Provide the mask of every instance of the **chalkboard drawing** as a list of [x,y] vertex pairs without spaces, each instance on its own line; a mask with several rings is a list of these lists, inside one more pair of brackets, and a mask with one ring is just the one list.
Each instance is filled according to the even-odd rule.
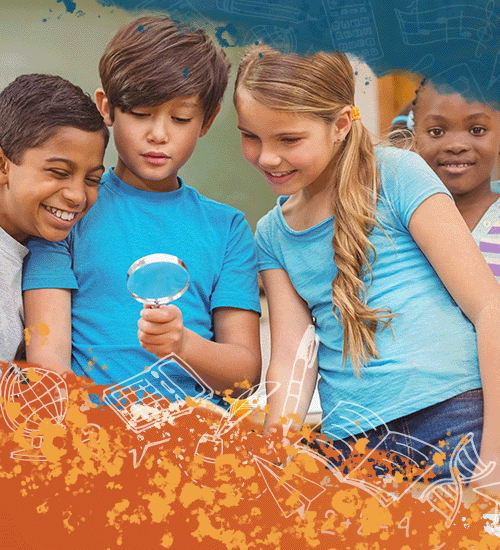
[[480,87],[470,67],[465,63],[461,63],[456,65],[452,66],[441,72],[430,76],[431,80],[437,85],[444,84],[449,91],[444,93],[459,93],[468,100],[473,100],[486,103]]
[[67,386],[63,378],[58,373],[35,366],[20,367],[11,361],[0,379],[0,391],[2,415],[9,428],[15,431],[23,427],[23,434],[26,439],[26,447],[11,452],[11,458],[19,460],[36,462],[47,461],[46,457],[40,449],[43,439],[40,430],[40,424],[46,419],[53,425],[61,426],[65,416],[67,407]]
[[333,49],[351,53],[369,64],[374,60],[384,57],[371,0],[346,0],[342,2],[337,2],[333,0],[322,0],[323,6],[330,31]]
[[413,46],[430,44],[438,42],[446,43],[453,40],[463,40],[473,42],[476,46],[475,55],[477,59],[498,41],[500,17],[494,13],[495,9],[494,2],[490,1],[485,6],[479,3],[467,5],[460,4],[441,6],[434,9],[420,9],[418,0],[415,0],[409,7],[409,11],[395,10],[404,44]]
[[142,0],[134,3],[134,12],[141,13],[155,12],[161,9],[162,13],[167,13],[169,17],[177,23],[187,24],[194,26],[200,26],[206,30],[213,29],[215,26],[207,17],[203,15],[187,0],[155,0]]
[[[198,374],[194,369],[176,355],[172,353],[161,359],[144,371],[104,390],[103,399],[123,421],[136,435],[137,448],[131,450],[135,467],[139,466],[146,452],[150,447],[161,445],[168,441],[170,437],[166,426],[180,417],[191,414],[200,399],[213,399],[214,391]],[[173,370],[181,370],[195,381],[198,394],[188,396],[182,388],[169,373]],[[190,397],[188,401],[192,406],[185,402]]]
[[271,2],[264,0],[216,0],[216,8],[222,12],[236,16],[243,16],[256,18],[268,22],[278,21],[298,24],[304,21],[310,21],[317,20],[301,7],[307,5],[301,0],[289,0],[285,3]]
[[500,48],[499,48],[495,56],[495,58],[493,64],[492,73],[491,71],[490,79],[487,88],[488,90],[500,80]]
[[[355,486],[376,498],[384,508],[399,500],[413,489],[416,483],[425,479],[438,463],[428,459],[429,455],[437,461],[442,454],[442,449],[409,435],[389,430],[378,416],[368,409],[353,403],[340,402],[332,413],[350,421],[353,432],[359,432],[358,425],[371,426],[365,430],[378,432],[379,443],[375,447],[367,449],[355,467],[346,472],[344,465],[358,442],[368,437],[366,431],[354,434],[350,430],[339,426],[339,432],[326,434],[330,439],[319,439],[319,445],[330,452],[320,453],[313,447],[305,447],[300,440],[294,444],[300,452],[305,452],[329,469],[340,482]],[[480,459],[474,444],[473,433],[463,437],[449,458],[450,477],[439,479],[430,483],[420,495],[419,500],[427,503],[445,518],[447,527],[452,524],[462,503],[463,485],[472,482],[476,483],[490,474],[495,466],[494,462],[485,465]],[[416,468],[419,473],[405,483],[389,491],[385,488],[388,476],[383,474],[397,467],[399,457],[403,458],[403,462]],[[492,488],[490,484],[480,487],[474,486],[473,490],[500,505],[500,501],[484,492]],[[378,475],[369,477],[360,474],[367,465]],[[423,444],[427,447],[427,456],[416,449]],[[338,437],[350,438],[351,444]],[[332,460],[332,450],[336,453],[337,459]],[[422,469],[423,460],[427,466]]]
[[435,56],[431,54],[426,54],[411,68],[410,72],[415,73],[429,74],[430,70],[434,66],[435,62]]
[[[199,456],[203,462],[215,463],[217,457],[224,454],[224,442],[223,437],[230,433],[242,420],[250,415],[263,415],[267,400],[272,395],[279,389],[281,383],[268,381],[265,385],[261,384],[254,386],[247,390],[236,399],[228,399],[231,403],[230,408],[224,412],[218,424],[214,424],[213,432],[202,434],[197,444],[195,452],[195,456]],[[253,453],[249,450],[249,455],[253,458]]]
[[[493,470],[495,466],[495,462],[491,462],[487,465],[481,461],[474,443],[473,433],[469,433],[462,440],[454,450],[450,460],[450,465],[451,477],[435,481],[425,489],[418,499],[424,502],[428,502],[434,510],[441,514],[445,519],[446,528],[451,526],[457,514],[462,501],[463,485],[470,482],[476,482],[490,474]],[[477,464],[477,469],[475,472],[467,465],[472,462]],[[473,488],[476,492],[483,494],[479,489]],[[495,498],[487,497],[493,500],[499,504]]]
[[306,513],[309,509],[313,501],[321,495],[326,490],[323,486],[297,474],[293,474],[292,479],[296,476],[298,484],[300,481],[300,495],[296,503],[292,508],[285,506],[287,499],[292,495],[296,495],[298,490],[297,485],[291,481],[286,483],[282,481],[283,472],[281,467],[257,455],[253,455],[253,459],[267,487],[281,511],[284,517],[289,517],[296,512],[303,520]]
[[286,28],[273,25],[257,25],[248,30],[245,36],[244,44],[257,44],[262,42],[274,49],[277,49],[283,53],[292,53],[296,51],[297,47],[297,39],[296,32],[292,27]]
[[[288,385],[286,398],[284,402],[282,416],[285,416],[287,410],[290,415],[296,415],[298,412],[303,385],[308,372],[313,366],[316,359],[319,345],[319,338],[315,333],[315,326],[310,323],[306,329],[298,347],[292,369],[292,373]],[[283,435],[286,437],[290,428],[294,421],[290,418],[283,424]]]

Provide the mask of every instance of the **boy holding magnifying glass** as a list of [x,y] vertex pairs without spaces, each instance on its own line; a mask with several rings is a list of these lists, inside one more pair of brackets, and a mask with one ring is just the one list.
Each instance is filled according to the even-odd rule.
[[[203,31],[178,28],[168,17],[145,16],[135,20],[118,31],[107,47],[100,62],[100,74],[103,87],[96,91],[96,103],[107,125],[113,128],[114,139],[119,158],[116,166],[106,173],[91,217],[87,216],[61,244],[37,241],[32,244],[24,281],[26,320],[29,325],[42,322],[50,327],[49,344],[39,347],[34,339],[28,350],[28,359],[60,372],[71,369],[78,375],[87,375],[100,384],[119,383],[140,372],[157,359],[174,352],[188,363],[213,389],[222,391],[246,380],[252,385],[260,377],[259,307],[255,254],[251,231],[242,214],[233,208],[202,197],[194,188],[187,186],[176,174],[193,153],[198,139],[206,134],[219,110],[228,79],[229,65],[224,55]],[[191,279],[188,291],[173,304],[153,309],[144,309],[127,293],[126,274],[130,265],[140,257],[159,252],[175,255],[186,263]],[[195,381],[182,372],[173,373],[178,384],[190,395],[196,394]]]

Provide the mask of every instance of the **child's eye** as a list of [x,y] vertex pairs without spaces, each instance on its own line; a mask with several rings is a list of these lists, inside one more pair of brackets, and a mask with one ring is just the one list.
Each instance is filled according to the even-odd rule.
[[281,141],[285,143],[290,144],[298,143],[301,139],[302,138],[296,137],[283,137]]
[[140,118],[146,117],[150,115],[147,113],[135,111],[130,111],[130,114],[135,117]]
[[478,126],[474,126],[474,127],[470,129],[470,133],[474,135],[481,135],[485,133],[486,132],[486,128]]
[[69,175],[65,172],[61,170],[55,169],[49,169],[48,171],[54,175],[59,178],[63,178],[68,176]]
[[100,185],[101,178],[91,177],[87,177],[86,180],[86,184],[93,187],[96,186]]
[[250,140],[253,139],[257,139],[257,136],[248,133],[243,132],[241,133],[242,137],[242,138]]
[[444,131],[440,128],[432,128],[428,130],[428,132],[429,134],[434,137],[439,137],[443,135],[444,135]]
[[173,120],[179,123],[184,124],[188,123],[193,119],[188,118],[174,117],[172,117]]

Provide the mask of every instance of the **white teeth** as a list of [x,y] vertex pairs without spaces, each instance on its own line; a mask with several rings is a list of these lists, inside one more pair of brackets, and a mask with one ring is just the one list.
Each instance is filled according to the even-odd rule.
[[270,172],[270,174],[274,177],[279,177],[290,174],[293,171],[288,171],[286,172],[282,172],[274,173]]
[[470,163],[454,164],[449,163],[444,165],[448,167],[453,167],[460,168],[467,167],[471,165]]
[[70,212],[64,211],[54,208],[50,206],[45,206],[46,209],[52,213],[57,217],[62,219],[66,221],[70,221],[74,219],[76,215],[76,213],[74,212]]

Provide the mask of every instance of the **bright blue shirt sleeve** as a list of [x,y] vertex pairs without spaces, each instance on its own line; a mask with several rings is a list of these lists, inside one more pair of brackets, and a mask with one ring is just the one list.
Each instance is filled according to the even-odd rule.
[[[254,239],[250,228],[243,215],[239,212],[231,221],[228,230],[229,234],[223,260],[223,264],[211,298],[211,304],[212,310],[218,307],[234,307],[238,303],[243,304],[241,293],[243,289],[251,289],[248,296],[254,296],[258,289],[258,284],[255,275],[257,268],[257,263]],[[245,307],[260,312],[260,305],[249,300]]]
[[70,237],[67,237],[64,241],[53,242],[38,238],[32,238],[27,245],[30,252],[24,264],[23,285],[23,290],[34,288],[53,288],[76,289],[79,287],[72,269],[72,258]]

